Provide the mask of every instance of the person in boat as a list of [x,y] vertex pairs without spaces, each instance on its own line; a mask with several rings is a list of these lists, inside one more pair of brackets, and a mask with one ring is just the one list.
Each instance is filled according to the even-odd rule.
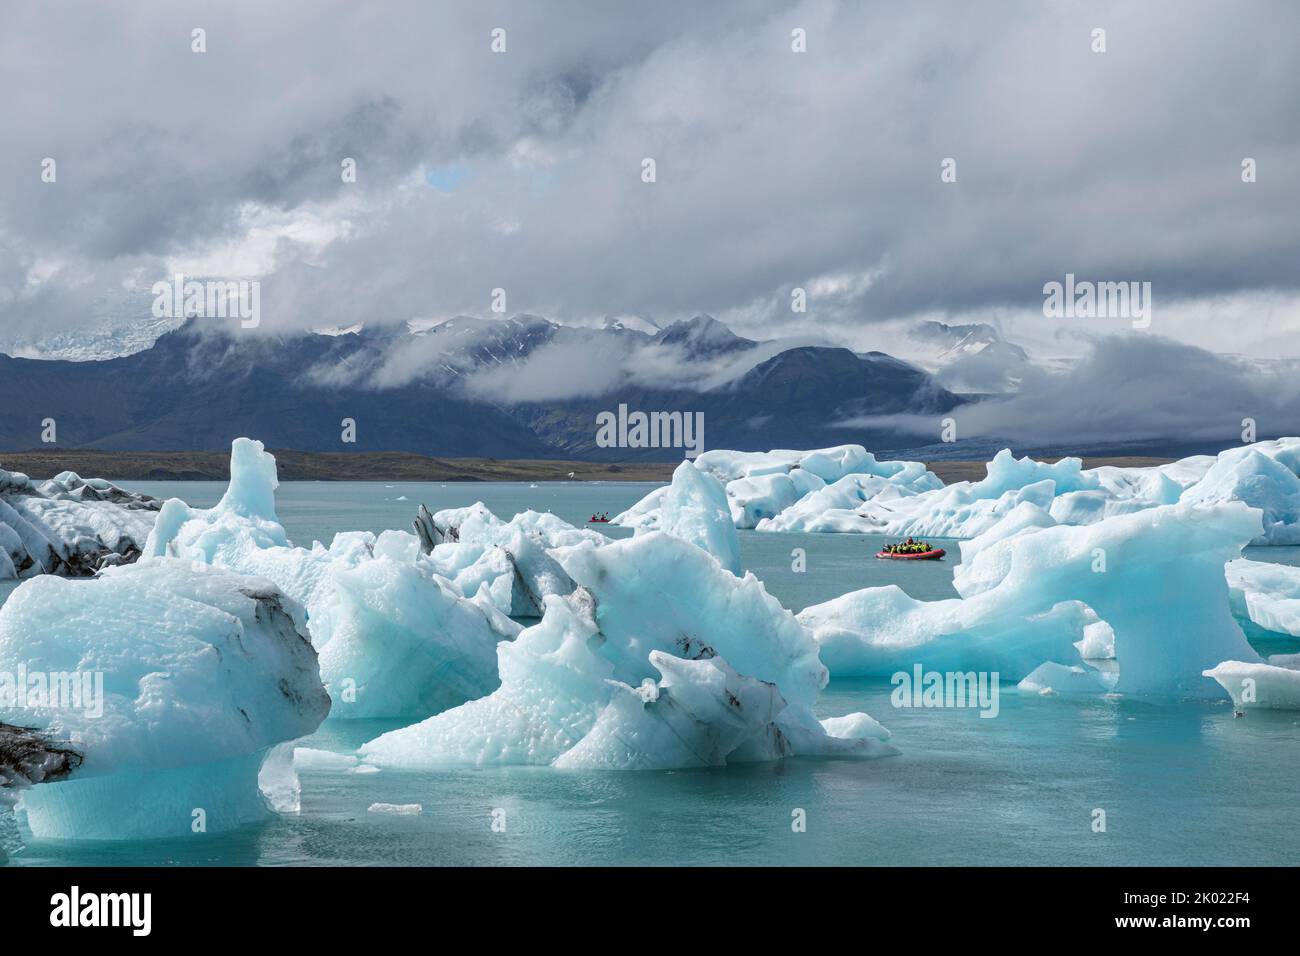
[[905,542],[894,544],[888,544],[883,548],[884,553],[900,555],[921,554],[927,553],[933,550],[933,546],[926,542],[918,541],[912,538],[908,538]]

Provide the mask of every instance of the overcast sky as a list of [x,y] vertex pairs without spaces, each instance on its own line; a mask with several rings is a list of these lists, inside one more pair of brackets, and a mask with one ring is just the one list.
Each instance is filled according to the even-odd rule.
[[[96,301],[123,288],[146,288],[176,272],[262,280],[262,331],[488,313],[492,289],[505,288],[508,309],[580,323],[623,312],[665,321],[709,311],[751,336],[822,332],[867,348],[887,325],[924,318],[995,319],[1028,337],[1090,336],[1124,326],[1043,318],[1042,284],[1065,277],[1152,282],[1152,334],[1212,349],[1275,357],[1300,353],[1300,4],[1278,2],[927,2],[923,3],[597,2],[104,2],[7,4],[1,33],[0,320],[7,333],[39,335],[86,324]],[[809,289],[808,314],[790,312],[791,288]],[[1242,183],[1243,158],[1256,159],[1258,182]],[[43,158],[57,160],[57,182],[41,182]],[[206,30],[207,53],[191,52],[193,28]],[[957,182],[941,182],[941,161],[956,159]],[[357,160],[357,183],[342,182],[343,159]],[[806,30],[807,53],[791,51],[793,29]],[[491,52],[491,31],[505,29],[506,53]],[[655,159],[657,182],[642,182],[644,158]],[[1106,53],[1093,52],[1093,28],[1105,29]]]

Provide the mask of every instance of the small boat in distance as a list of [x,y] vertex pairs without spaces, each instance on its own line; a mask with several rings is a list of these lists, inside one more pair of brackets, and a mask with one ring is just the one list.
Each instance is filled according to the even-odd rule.
[[588,523],[609,523],[611,519],[609,518],[608,513],[604,513],[600,514],[594,514],[588,519]]
[[888,545],[876,554],[875,558],[906,560],[939,560],[945,555],[944,549],[934,547],[925,542],[917,541],[910,538],[905,542]]
[[945,550],[940,548],[916,553],[895,553],[883,551],[876,553],[875,557],[885,559],[914,560],[935,560],[940,559],[946,554]]

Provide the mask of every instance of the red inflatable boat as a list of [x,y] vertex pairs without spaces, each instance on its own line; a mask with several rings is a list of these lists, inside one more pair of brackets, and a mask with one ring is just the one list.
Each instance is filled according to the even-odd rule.
[[934,560],[941,559],[946,553],[944,549],[939,548],[924,552],[899,554],[901,553],[892,553],[883,551],[876,553],[875,557],[885,559],[910,560]]

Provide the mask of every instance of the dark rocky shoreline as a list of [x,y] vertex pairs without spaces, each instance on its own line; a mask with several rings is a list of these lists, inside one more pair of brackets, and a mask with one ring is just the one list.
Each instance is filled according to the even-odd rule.
[[[343,480],[406,481],[652,481],[666,483],[679,461],[618,463],[563,460],[471,458],[439,458],[399,452],[311,452],[271,449],[277,460],[281,481]],[[229,452],[133,452],[43,449],[21,452],[0,452],[0,468],[24,473],[35,478],[48,478],[64,470],[116,480],[229,480]],[[945,460],[928,463],[928,467],[946,483],[984,478],[986,461]],[[1106,465],[1136,467],[1163,464],[1170,458],[1132,457],[1084,457],[1085,468]]]

